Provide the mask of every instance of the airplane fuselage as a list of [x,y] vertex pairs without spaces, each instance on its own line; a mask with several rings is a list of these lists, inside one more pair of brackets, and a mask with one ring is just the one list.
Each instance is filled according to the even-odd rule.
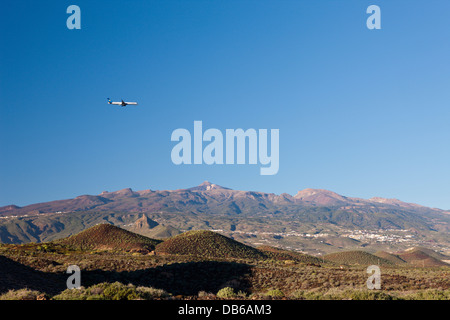
[[108,97],[107,101],[108,99],[108,104],[117,105],[124,107],[128,105],[136,105],[139,103],[135,102],[126,102],[122,100],[120,101],[122,102],[115,102],[111,101]]

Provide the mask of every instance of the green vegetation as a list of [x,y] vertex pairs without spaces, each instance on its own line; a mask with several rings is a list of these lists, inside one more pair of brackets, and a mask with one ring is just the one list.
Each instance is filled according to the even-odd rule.
[[48,296],[44,293],[35,290],[31,290],[26,288],[24,289],[14,290],[10,290],[4,294],[0,295],[0,300],[47,300]]
[[315,291],[305,291],[301,290],[294,293],[293,297],[297,299],[308,300],[397,300],[397,297],[383,292],[378,291],[362,290],[352,290],[349,289],[341,291],[337,290],[327,292]]
[[137,287],[131,284],[127,285],[117,282],[113,283],[100,283],[87,288],[71,289],[67,289],[57,296],[52,298],[56,300],[150,300],[158,298],[165,298],[169,296],[169,294],[163,290],[146,287]]
[[235,293],[233,288],[229,287],[227,287],[220,289],[217,293],[217,297],[221,299],[229,299],[234,298],[236,297],[236,293]]
[[301,290],[294,293],[292,297],[296,299],[313,300],[450,300],[450,291],[449,289],[441,291],[442,290],[431,289],[412,293],[390,292],[385,292],[377,290],[355,290],[347,289],[342,291],[337,290],[325,292],[317,291],[305,291]]
[[269,290],[266,294],[268,296],[274,298],[283,298],[285,296],[283,292],[281,290],[277,289],[273,289]]
[[404,296],[403,299],[410,300],[450,300],[450,289],[445,290],[427,289],[429,290],[420,291],[410,294]]

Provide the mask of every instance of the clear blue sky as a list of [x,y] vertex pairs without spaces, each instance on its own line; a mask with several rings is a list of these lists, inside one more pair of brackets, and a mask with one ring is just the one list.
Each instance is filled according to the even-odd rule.
[[[0,205],[14,204],[21,205],[131,187],[136,190],[187,188],[206,180],[235,189],[294,194],[304,188],[324,188],[349,196],[364,197],[381,196],[450,210],[450,1],[355,0],[351,1],[178,0],[150,1],[0,1],[0,177]],[[276,176],[260,176],[259,165],[174,165],[169,155],[174,144],[169,139],[175,128],[193,129],[193,120],[202,120],[205,128],[227,129],[280,128],[280,170]],[[382,13],[382,30],[366,29],[366,8],[372,4],[380,5]],[[72,4],[80,5],[82,30],[68,30],[66,8]],[[122,108],[107,105],[106,97],[139,101],[139,107]]]

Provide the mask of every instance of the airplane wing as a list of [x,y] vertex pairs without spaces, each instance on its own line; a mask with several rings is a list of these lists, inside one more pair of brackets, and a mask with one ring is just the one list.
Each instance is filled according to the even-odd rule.
[[135,102],[124,102],[128,105],[136,105],[139,103]]

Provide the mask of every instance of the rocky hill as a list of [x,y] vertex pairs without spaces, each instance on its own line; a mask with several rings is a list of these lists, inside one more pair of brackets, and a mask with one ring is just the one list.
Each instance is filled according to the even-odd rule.
[[212,258],[226,258],[249,259],[264,259],[268,257],[261,251],[214,232],[202,230],[197,231],[190,231],[168,239],[163,242],[156,247],[156,254],[166,254],[189,255]]
[[74,250],[118,250],[142,252],[148,253],[154,250],[156,246],[160,241],[148,238],[143,236],[120,228],[109,224],[99,224],[70,237],[55,241],[54,243],[67,246]]

